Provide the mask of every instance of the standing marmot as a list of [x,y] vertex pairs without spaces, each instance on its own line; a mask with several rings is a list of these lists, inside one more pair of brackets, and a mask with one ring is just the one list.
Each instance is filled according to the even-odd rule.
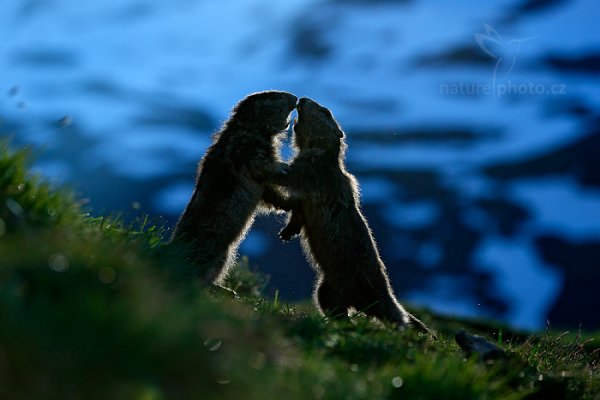
[[257,207],[261,203],[266,206],[275,205],[281,209],[283,199],[273,184],[280,184],[287,175],[288,166],[281,162],[278,154],[280,137],[289,126],[290,114],[296,106],[297,98],[288,92],[267,91],[250,95],[238,103],[220,131],[214,135],[213,142],[200,162],[193,194],[174,231],[171,243],[183,243],[188,251],[186,257],[194,266],[199,277],[208,283],[221,283],[235,258],[238,245],[253,222]]
[[298,104],[298,118],[294,125],[294,144],[298,151],[288,173],[288,187],[292,194],[293,211],[288,224],[280,233],[281,239],[288,240],[303,228],[302,241],[304,252],[318,272],[318,281],[314,294],[314,299],[321,311],[333,316],[347,316],[348,309],[352,307],[371,316],[394,322],[401,326],[413,323],[423,330],[427,329],[421,322],[407,312],[397,301],[390,286],[385,266],[381,260],[369,227],[360,209],[357,181],[344,167],[344,134],[329,110],[308,98],[301,98]]

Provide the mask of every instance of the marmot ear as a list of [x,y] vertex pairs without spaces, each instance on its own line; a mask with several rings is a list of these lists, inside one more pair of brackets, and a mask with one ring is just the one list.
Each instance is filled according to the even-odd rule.
[[345,135],[343,131],[338,129],[337,132],[337,137],[341,139],[344,138]]

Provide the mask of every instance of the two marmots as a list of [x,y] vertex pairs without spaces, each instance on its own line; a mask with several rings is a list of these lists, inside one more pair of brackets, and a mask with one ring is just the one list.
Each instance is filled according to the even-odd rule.
[[[279,236],[288,241],[293,235],[301,233],[304,252],[319,274],[314,296],[315,302],[322,312],[331,316],[347,316],[348,310],[352,308],[383,320],[387,320],[402,326],[413,324],[426,331],[423,324],[403,309],[393,294],[386,271],[365,218],[361,212],[356,179],[346,171],[344,163],[344,133],[328,109],[307,98],[301,98],[297,105],[298,117],[294,125],[294,144],[298,152],[290,167],[281,162],[278,155],[279,136],[289,126],[289,115],[296,106],[296,96],[285,92],[268,91],[250,95],[238,104],[200,163],[199,171],[193,195],[176,227],[173,240],[191,244],[188,258],[203,281],[221,283],[233,261],[238,245],[252,223],[259,203],[287,211],[292,210],[288,223]],[[284,198],[275,185],[287,186],[290,196]]]

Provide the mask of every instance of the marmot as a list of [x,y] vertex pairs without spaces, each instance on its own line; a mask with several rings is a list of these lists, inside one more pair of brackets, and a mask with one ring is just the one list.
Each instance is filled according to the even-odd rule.
[[346,316],[350,307],[377,318],[390,321],[402,326],[413,324],[423,330],[427,330],[424,324],[407,312],[397,301],[390,285],[385,266],[380,257],[370,229],[365,218],[361,212],[358,185],[355,177],[346,171],[344,163],[345,142],[344,133],[329,110],[309,98],[301,98],[298,104],[298,117],[294,124],[294,144],[297,154],[290,166],[288,182],[293,208],[288,224],[279,234],[282,239],[287,240],[302,230],[302,244],[304,252],[317,271],[318,279],[314,294],[314,300],[321,312],[334,317]]
[[278,153],[280,141],[290,124],[290,115],[296,105],[297,97],[290,93],[278,91],[266,91],[249,95],[236,105],[229,118],[213,138],[213,142],[200,162],[193,194],[174,230],[171,243],[182,243],[187,252],[186,257],[195,268],[199,277],[207,283],[221,283],[235,259],[237,248],[253,222],[258,206],[282,208],[285,200],[273,185],[285,183],[288,166],[281,161]]

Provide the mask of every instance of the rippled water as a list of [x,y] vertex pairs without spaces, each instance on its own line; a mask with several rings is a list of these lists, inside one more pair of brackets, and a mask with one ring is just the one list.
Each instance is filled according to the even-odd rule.
[[[274,88],[313,98],[331,108],[349,136],[348,165],[361,184],[364,207],[400,298],[451,314],[498,317],[522,328],[540,329],[548,318],[554,326],[598,327],[596,286],[600,283],[597,261],[600,257],[600,111],[600,9],[596,1],[493,1],[489,2],[377,1],[204,1],[100,2],[4,0],[0,9],[0,102],[0,134],[13,136],[15,143],[34,143],[42,149],[36,168],[50,178],[77,187],[97,211],[136,213],[129,205],[139,201],[143,212],[159,215],[172,225],[191,194],[196,164],[209,144],[211,134],[226,117],[233,104],[250,92]],[[294,300],[310,296],[313,273],[304,261],[297,243],[285,245],[275,239],[283,217],[261,217],[241,248],[259,268],[272,276],[269,290],[279,289],[284,298]]]

